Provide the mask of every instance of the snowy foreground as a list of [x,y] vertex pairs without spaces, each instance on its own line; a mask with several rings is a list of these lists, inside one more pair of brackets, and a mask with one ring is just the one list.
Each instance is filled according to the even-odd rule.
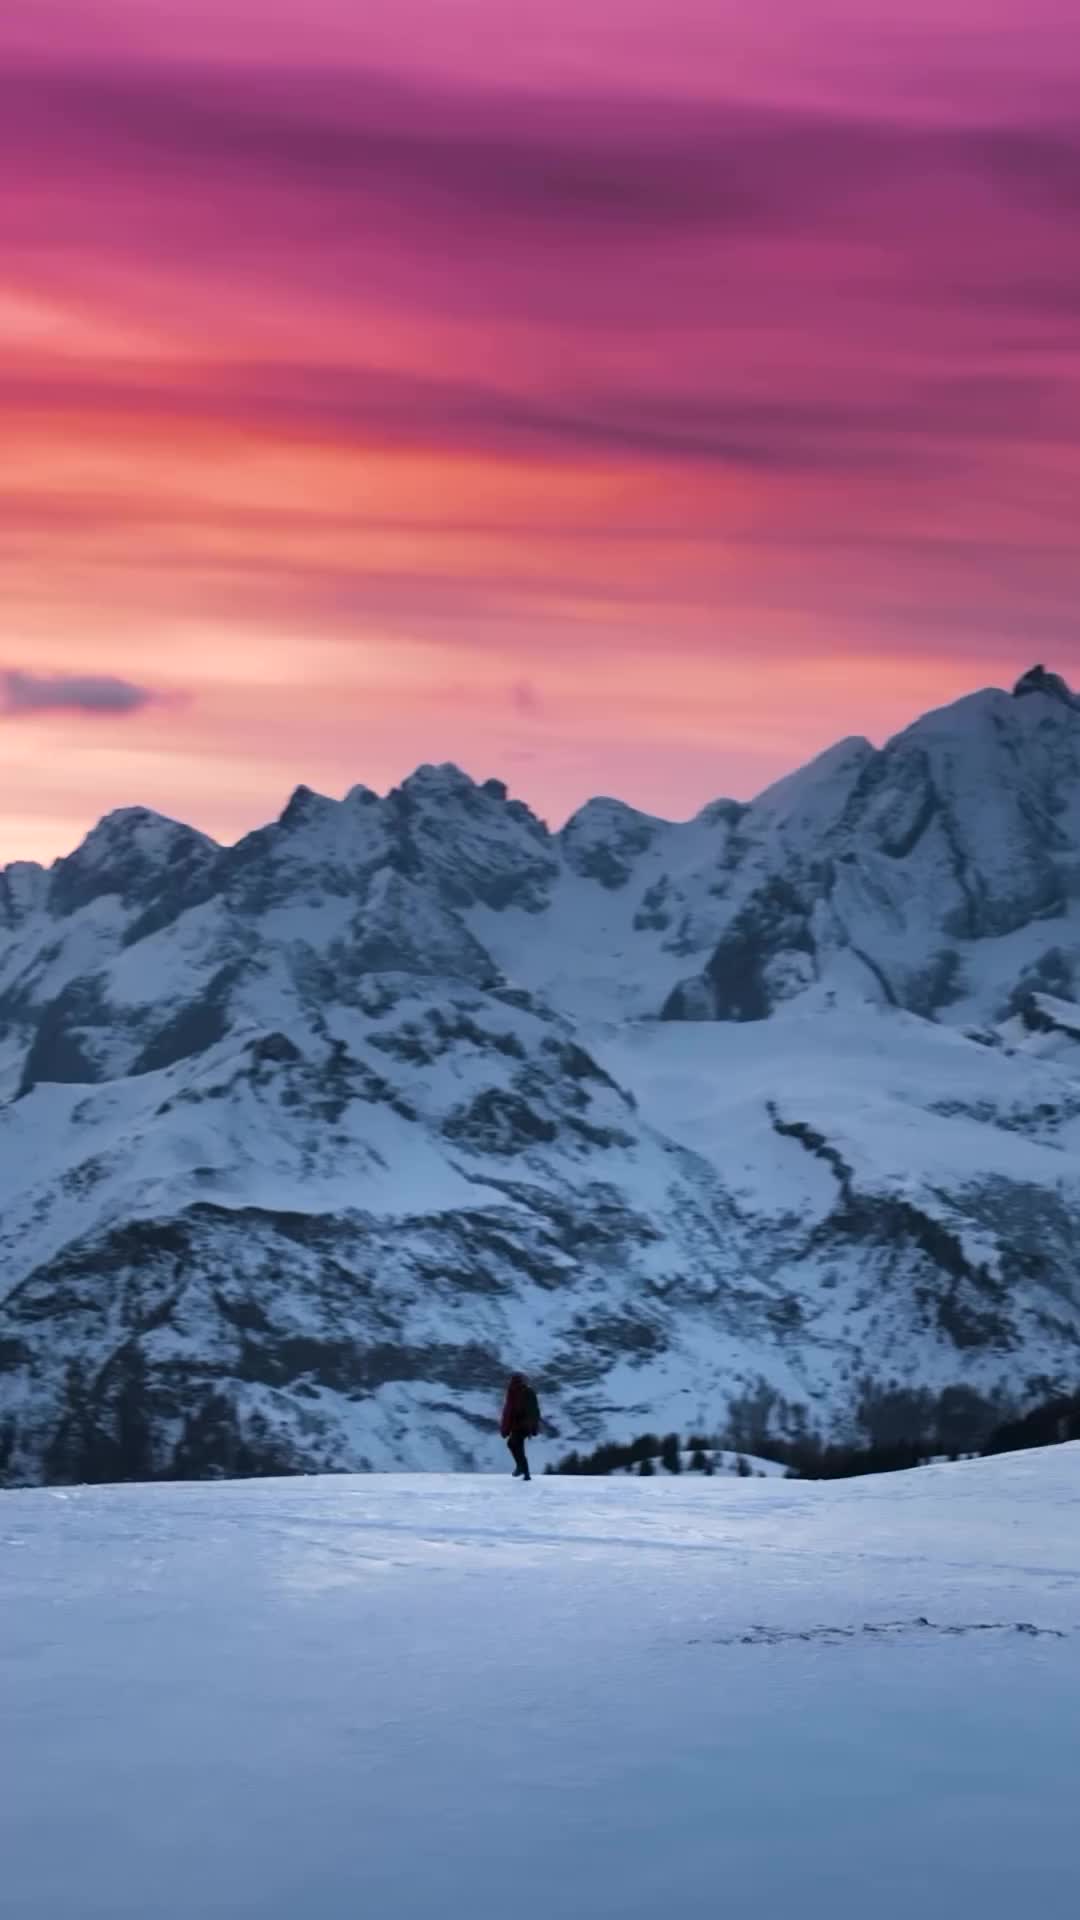
[[831,1486],[722,1478],[709,1481],[369,1477],[0,1493],[0,1699],[5,1759],[0,1828],[4,1912],[16,1920],[220,1920],[471,1919],[694,1920],[713,1915],[885,1920],[1071,1911],[1077,1878],[1076,1765],[1080,1719],[1080,1446]]

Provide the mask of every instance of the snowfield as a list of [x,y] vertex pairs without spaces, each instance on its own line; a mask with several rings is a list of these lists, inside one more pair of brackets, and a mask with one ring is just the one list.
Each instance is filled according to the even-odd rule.
[[587,1920],[782,1920],[938,1920],[1071,1912],[1076,1882],[1075,1763],[1080,1704],[1080,1446],[853,1482],[538,1479],[530,1486],[472,1476],[398,1476],[17,1491],[0,1493],[0,1701],[7,1763],[0,1812],[5,1912],[15,1920],[352,1920],[457,1920]]

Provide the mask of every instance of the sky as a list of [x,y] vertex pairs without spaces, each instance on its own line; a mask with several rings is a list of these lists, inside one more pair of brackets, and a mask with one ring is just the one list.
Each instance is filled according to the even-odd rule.
[[924,710],[983,684],[1008,684],[1035,660],[1080,677],[1080,22],[1074,0],[768,0],[394,0],[36,0],[0,15],[0,860],[59,856],[112,806],[149,804],[228,840],[279,812],[293,786],[387,788],[423,761],[455,760],[477,778],[498,776],[554,825],[596,792],[681,818],[720,794],[745,798],[846,733],[883,739]]

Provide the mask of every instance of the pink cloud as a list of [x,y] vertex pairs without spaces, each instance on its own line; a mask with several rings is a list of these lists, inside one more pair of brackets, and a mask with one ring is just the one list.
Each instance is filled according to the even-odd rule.
[[[1009,679],[1037,653],[1067,670],[1079,587],[1080,145],[1073,8],[914,0],[891,23],[846,0],[747,11],[716,0],[625,0],[617,11],[525,0],[509,14],[491,0],[408,0],[374,13],[337,0],[187,0],[40,0],[0,26],[0,55],[14,81],[0,131],[0,164],[21,189],[0,205],[0,397],[10,449],[0,509],[0,548],[13,656],[35,674],[177,686],[195,699],[169,717],[149,710],[107,752],[85,750],[49,813],[62,710],[22,718],[50,749],[12,772],[0,856],[17,850],[16,795],[35,781],[34,846],[55,822],[138,798],[238,831],[296,780],[396,779],[418,759],[456,757],[488,774],[520,764],[536,803],[554,816],[595,787],[684,812],[719,790],[745,793],[841,732],[884,732],[919,707],[985,678]],[[769,680],[767,725],[752,689]]]

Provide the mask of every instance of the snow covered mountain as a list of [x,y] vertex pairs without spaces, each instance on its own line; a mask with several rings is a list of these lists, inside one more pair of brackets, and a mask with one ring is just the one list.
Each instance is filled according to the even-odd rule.
[[499,783],[426,766],[384,799],[359,786],[338,803],[300,787],[279,820],[230,848],[137,808],[111,815],[50,871],[21,863],[0,872],[0,1473],[9,1482],[269,1468],[464,1466],[492,1461],[491,1408],[512,1362],[535,1376],[560,1448],[652,1428],[711,1431],[752,1450],[777,1433],[884,1439],[934,1434],[949,1448],[1080,1375],[1080,1159],[1080,701],[1039,667],[1008,693],[987,690],[922,719],[880,750],[848,740],[746,805],[720,800],[683,825],[597,799],[554,835]]

